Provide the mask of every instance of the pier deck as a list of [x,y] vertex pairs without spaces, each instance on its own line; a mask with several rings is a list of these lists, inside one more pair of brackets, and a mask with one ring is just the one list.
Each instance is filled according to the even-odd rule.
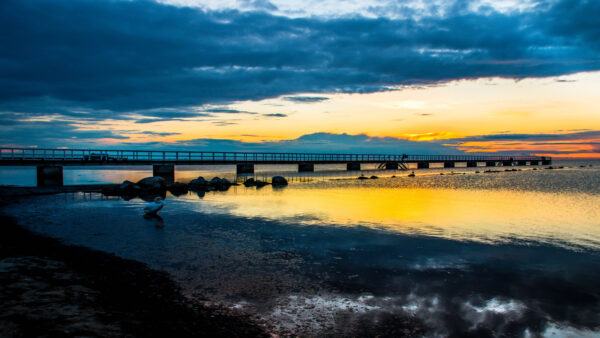
[[429,168],[431,163],[442,163],[444,168],[454,168],[457,163],[465,163],[466,167],[488,166],[539,165],[551,164],[551,157],[525,156],[492,156],[470,155],[420,155],[398,154],[350,154],[328,153],[282,153],[260,152],[215,152],[193,151],[158,151],[136,150],[59,149],[21,148],[0,148],[0,166],[37,166],[38,185],[62,185],[62,167],[72,165],[80,166],[89,165],[99,166],[106,165],[153,165],[154,176],[174,177],[175,165],[236,165],[236,172],[240,174],[254,173],[254,164],[297,164],[299,171],[314,171],[314,164],[347,164],[347,170],[361,170],[361,164],[370,163],[378,163],[380,168],[391,169],[406,169],[409,163],[416,163],[419,169]]

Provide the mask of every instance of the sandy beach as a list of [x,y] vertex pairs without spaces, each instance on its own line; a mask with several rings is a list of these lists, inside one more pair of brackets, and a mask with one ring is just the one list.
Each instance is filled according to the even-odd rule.
[[233,337],[258,337],[267,336],[263,328],[254,320],[245,314],[226,309],[195,304],[181,295],[179,288],[166,273],[150,269],[145,264],[83,247],[62,245],[59,241],[35,234],[19,226],[15,219],[0,215],[0,285],[0,337],[63,336],[94,336],[113,337],[134,336],[157,337],[203,337],[210,336]]

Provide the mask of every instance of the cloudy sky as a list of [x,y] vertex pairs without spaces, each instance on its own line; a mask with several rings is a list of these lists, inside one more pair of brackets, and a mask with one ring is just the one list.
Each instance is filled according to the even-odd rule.
[[169,149],[405,153],[482,153],[543,154],[568,157],[600,157],[600,26],[597,22],[600,1],[594,0],[448,0],[107,0],[1,0],[0,11],[0,145],[84,148]]

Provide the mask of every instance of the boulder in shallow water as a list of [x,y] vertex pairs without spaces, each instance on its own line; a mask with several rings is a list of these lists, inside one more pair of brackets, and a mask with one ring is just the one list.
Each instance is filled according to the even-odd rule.
[[263,187],[269,184],[270,183],[266,182],[260,180],[256,180],[255,183],[256,187],[259,188]]
[[216,190],[224,191],[228,189],[232,184],[228,180],[224,178],[215,177],[209,182],[209,186],[215,189]]
[[205,189],[208,185],[208,181],[207,181],[201,176],[189,182],[189,184],[188,184],[190,189]]
[[142,190],[149,191],[166,191],[167,186],[167,182],[166,181],[163,177],[156,176],[154,177],[148,177],[141,180],[137,182],[137,184]]
[[288,182],[284,177],[280,176],[275,176],[273,177],[272,178],[272,185],[275,186],[284,186],[288,185]]
[[174,182],[168,187],[169,193],[170,191],[173,195],[177,196],[185,194],[188,192],[188,185],[184,183],[176,182]]
[[124,181],[123,181],[119,187],[119,192],[124,195],[136,195],[141,191],[141,187],[138,185],[130,181],[126,180]]
[[255,182],[254,178],[249,178],[245,180],[243,184],[247,187],[256,186],[256,180]]

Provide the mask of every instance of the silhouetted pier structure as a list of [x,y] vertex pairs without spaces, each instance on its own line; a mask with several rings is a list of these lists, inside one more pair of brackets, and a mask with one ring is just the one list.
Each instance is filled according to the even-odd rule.
[[235,165],[237,174],[253,174],[255,164],[296,164],[299,172],[313,172],[316,164],[346,164],[346,170],[361,170],[361,164],[372,163],[379,164],[379,168],[392,170],[407,169],[409,164],[415,164],[418,169],[430,168],[431,164],[438,163],[445,168],[454,168],[460,163],[467,167],[546,165],[551,164],[551,157],[525,156],[491,156],[469,155],[423,155],[357,154],[299,153],[226,152],[172,151],[116,150],[13,148],[0,148],[0,165],[9,166],[37,166],[37,186],[54,185],[62,185],[63,180],[62,167],[69,165],[74,166],[96,165],[153,165],[153,175],[173,179],[176,165]]

